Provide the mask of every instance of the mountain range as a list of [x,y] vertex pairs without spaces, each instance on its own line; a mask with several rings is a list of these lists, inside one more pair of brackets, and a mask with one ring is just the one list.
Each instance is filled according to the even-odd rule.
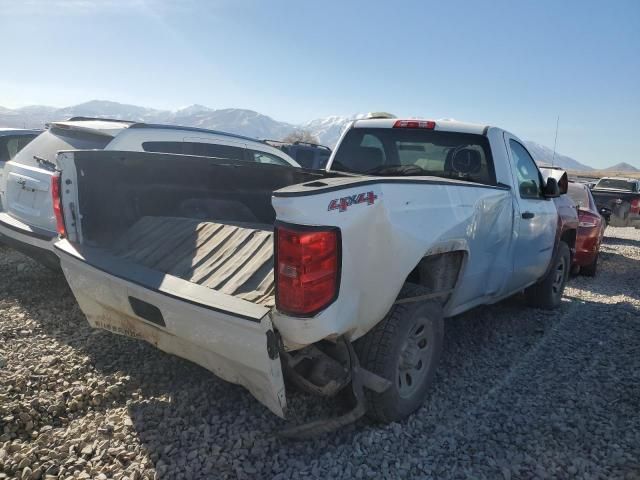
[[[176,124],[224,131],[261,139],[281,139],[293,132],[303,130],[309,131],[313,135],[324,145],[334,147],[347,124],[354,119],[363,118],[365,114],[357,114],[350,116],[329,116],[298,125],[277,121],[270,117],[251,110],[243,109],[214,109],[201,105],[193,105],[173,111],[156,109],[102,100],[93,100],[79,105],[61,108],[36,105],[13,109],[0,107],[0,127],[41,128],[48,122],[78,116],[125,119],[143,122]],[[553,152],[550,148],[528,140],[526,145],[537,162],[554,164],[566,169],[587,171],[593,169],[568,156]],[[621,164],[610,168],[620,171],[619,166],[636,170],[631,165]]]
[[625,162],[622,162],[607,168],[603,170],[606,170],[604,171],[621,172],[631,172],[636,173],[640,172],[640,169],[637,168]]

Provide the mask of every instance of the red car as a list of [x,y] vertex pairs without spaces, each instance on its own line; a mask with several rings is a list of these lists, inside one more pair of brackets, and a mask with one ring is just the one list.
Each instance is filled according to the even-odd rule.
[[578,210],[579,224],[577,231],[576,246],[576,250],[573,262],[574,268],[584,275],[595,277],[600,247],[606,225],[599,213],[590,191],[587,185],[573,182],[569,182],[567,195],[573,200]]

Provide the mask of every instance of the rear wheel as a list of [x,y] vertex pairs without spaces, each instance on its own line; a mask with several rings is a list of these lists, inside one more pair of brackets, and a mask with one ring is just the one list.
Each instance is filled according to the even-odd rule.
[[[387,423],[404,419],[422,405],[433,382],[436,368],[441,354],[444,328],[441,308],[438,302],[424,302],[394,304],[389,312],[379,324],[354,344],[361,366],[390,381],[392,385],[382,393],[365,390],[368,407],[367,415],[375,420]],[[398,298],[412,297],[425,294],[426,290],[419,285],[405,284]]]
[[596,254],[592,262],[588,265],[582,266],[579,272],[583,275],[593,277],[596,275],[598,262],[599,253],[596,253]]
[[571,257],[569,248],[566,243],[561,241],[555,256],[552,261],[552,266],[548,273],[541,281],[526,289],[525,294],[529,305],[534,307],[546,309],[552,309],[558,307],[560,304],[566,283],[569,274]]

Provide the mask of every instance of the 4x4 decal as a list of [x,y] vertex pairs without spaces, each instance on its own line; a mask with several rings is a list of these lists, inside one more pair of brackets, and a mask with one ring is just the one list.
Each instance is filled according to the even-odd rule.
[[368,205],[372,205],[378,197],[373,191],[369,191],[349,196],[331,200],[328,206],[328,211],[335,210],[342,212],[346,211],[348,207],[358,204],[365,203]]

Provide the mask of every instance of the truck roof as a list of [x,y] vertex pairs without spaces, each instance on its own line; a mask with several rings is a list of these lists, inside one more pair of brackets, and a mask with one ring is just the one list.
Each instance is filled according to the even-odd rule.
[[[439,131],[446,131],[476,134],[484,134],[490,125],[476,124],[456,121],[454,120],[440,119],[442,120],[435,120],[436,125],[434,130]],[[404,119],[392,118],[362,119],[354,121],[352,127],[355,128],[392,128],[396,122]],[[418,120],[416,119],[406,119],[409,120]]]

